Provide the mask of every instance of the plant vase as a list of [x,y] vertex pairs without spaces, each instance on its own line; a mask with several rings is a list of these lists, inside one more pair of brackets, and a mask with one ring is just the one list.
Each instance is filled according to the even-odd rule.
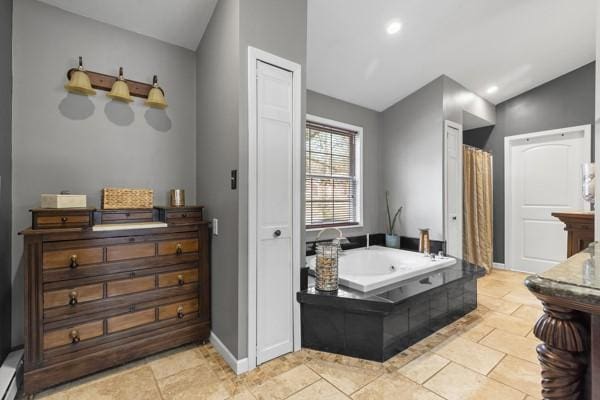
[[387,234],[386,233],[385,238],[386,247],[394,248],[399,249],[400,247],[400,236],[393,234]]

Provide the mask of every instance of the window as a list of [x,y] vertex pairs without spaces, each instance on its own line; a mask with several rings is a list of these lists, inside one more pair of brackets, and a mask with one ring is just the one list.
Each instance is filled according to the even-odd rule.
[[307,116],[306,131],[306,229],[313,229],[331,226],[356,226],[361,224],[361,202],[362,188],[360,179],[362,165],[361,154],[361,144],[362,128],[357,127],[317,117]]

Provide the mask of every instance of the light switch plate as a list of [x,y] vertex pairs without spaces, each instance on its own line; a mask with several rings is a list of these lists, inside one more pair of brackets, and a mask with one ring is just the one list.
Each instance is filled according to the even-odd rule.
[[212,228],[213,236],[218,236],[219,232],[219,230],[218,219],[214,218],[212,220]]

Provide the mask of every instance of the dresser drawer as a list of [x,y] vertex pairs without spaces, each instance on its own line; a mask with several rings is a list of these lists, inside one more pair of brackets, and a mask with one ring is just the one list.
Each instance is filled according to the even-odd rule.
[[150,275],[141,277],[119,280],[111,281],[107,282],[107,296],[110,297],[141,292],[149,290],[155,289],[156,285],[156,280],[155,275]]
[[156,319],[156,312],[154,308],[144,310],[125,314],[113,317],[107,319],[107,329],[109,334],[126,330],[148,324],[153,323]]
[[68,328],[53,330],[44,333],[43,342],[43,348],[45,350],[69,344],[74,344],[94,338],[98,337],[103,335],[103,321],[100,320],[73,326]]
[[198,252],[199,248],[198,239],[182,239],[184,240],[163,241],[158,243],[158,254],[162,256],[163,255],[177,255],[185,253],[189,253]]
[[178,286],[182,286],[185,284],[198,281],[198,269],[197,268],[193,269],[190,269],[179,271],[165,273],[159,274],[158,279],[158,286],[161,288],[165,287]]
[[44,292],[43,299],[43,305],[44,309],[68,305],[74,306],[78,304],[98,300],[103,298],[103,283],[83,286],[66,289],[48,291]]
[[107,261],[109,262],[125,260],[148,257],[152,257],[156,255],[156,246],[154,242],[149,243],[129,244],[110,246],[107,247]]
[[199,303],[198,298],[188,300],[169,304],[168,305],[160,306],[158,312],[159,320],[165,320],[174,318],[183,319],[187,315],[193,313],[198,312],[199,307]]
[[122,223],[143,222],[152,222],[154,219],[154,214],[152,209],[147,210],[127,210],[109,211],[103,210],[101,217],[101,223],[108,224]]
[[203,216],[201,211],[170,211],[172,212],[167,212],[166,217],[166,222],[170,224],[184,224],[201,222],[203,220]]
[[33,229],[46,229],[69,228],[79,228],[90,227],[92,224],[92,211],[87,209],[38,209],[36,210],[32,210],[32,225]]
[[95,247],[93,248],[84,248],[61,250],[45,251],[43,255],[43,269],[49,269],[64,268],[68,267],[75,268],[82,265],[98,264],[103,262],[103,247]]

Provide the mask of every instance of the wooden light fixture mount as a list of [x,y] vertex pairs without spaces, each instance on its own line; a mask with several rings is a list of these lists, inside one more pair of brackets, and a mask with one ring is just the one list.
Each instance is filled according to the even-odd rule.
[[[115,81],[118,80],[118,76],[113,76],[92,71],[86,69],[85,73],[89,76],[92,88],[110,92]],[[149,91],[154,87],[151,84],[124,79],[129,88],[130,95],[141,98],[147,99]],[[70,81],[72,75],[78,68],[70,68],[67,73],[67,77]],[[160,88],[163,93],[164,96],[164,90]]]

